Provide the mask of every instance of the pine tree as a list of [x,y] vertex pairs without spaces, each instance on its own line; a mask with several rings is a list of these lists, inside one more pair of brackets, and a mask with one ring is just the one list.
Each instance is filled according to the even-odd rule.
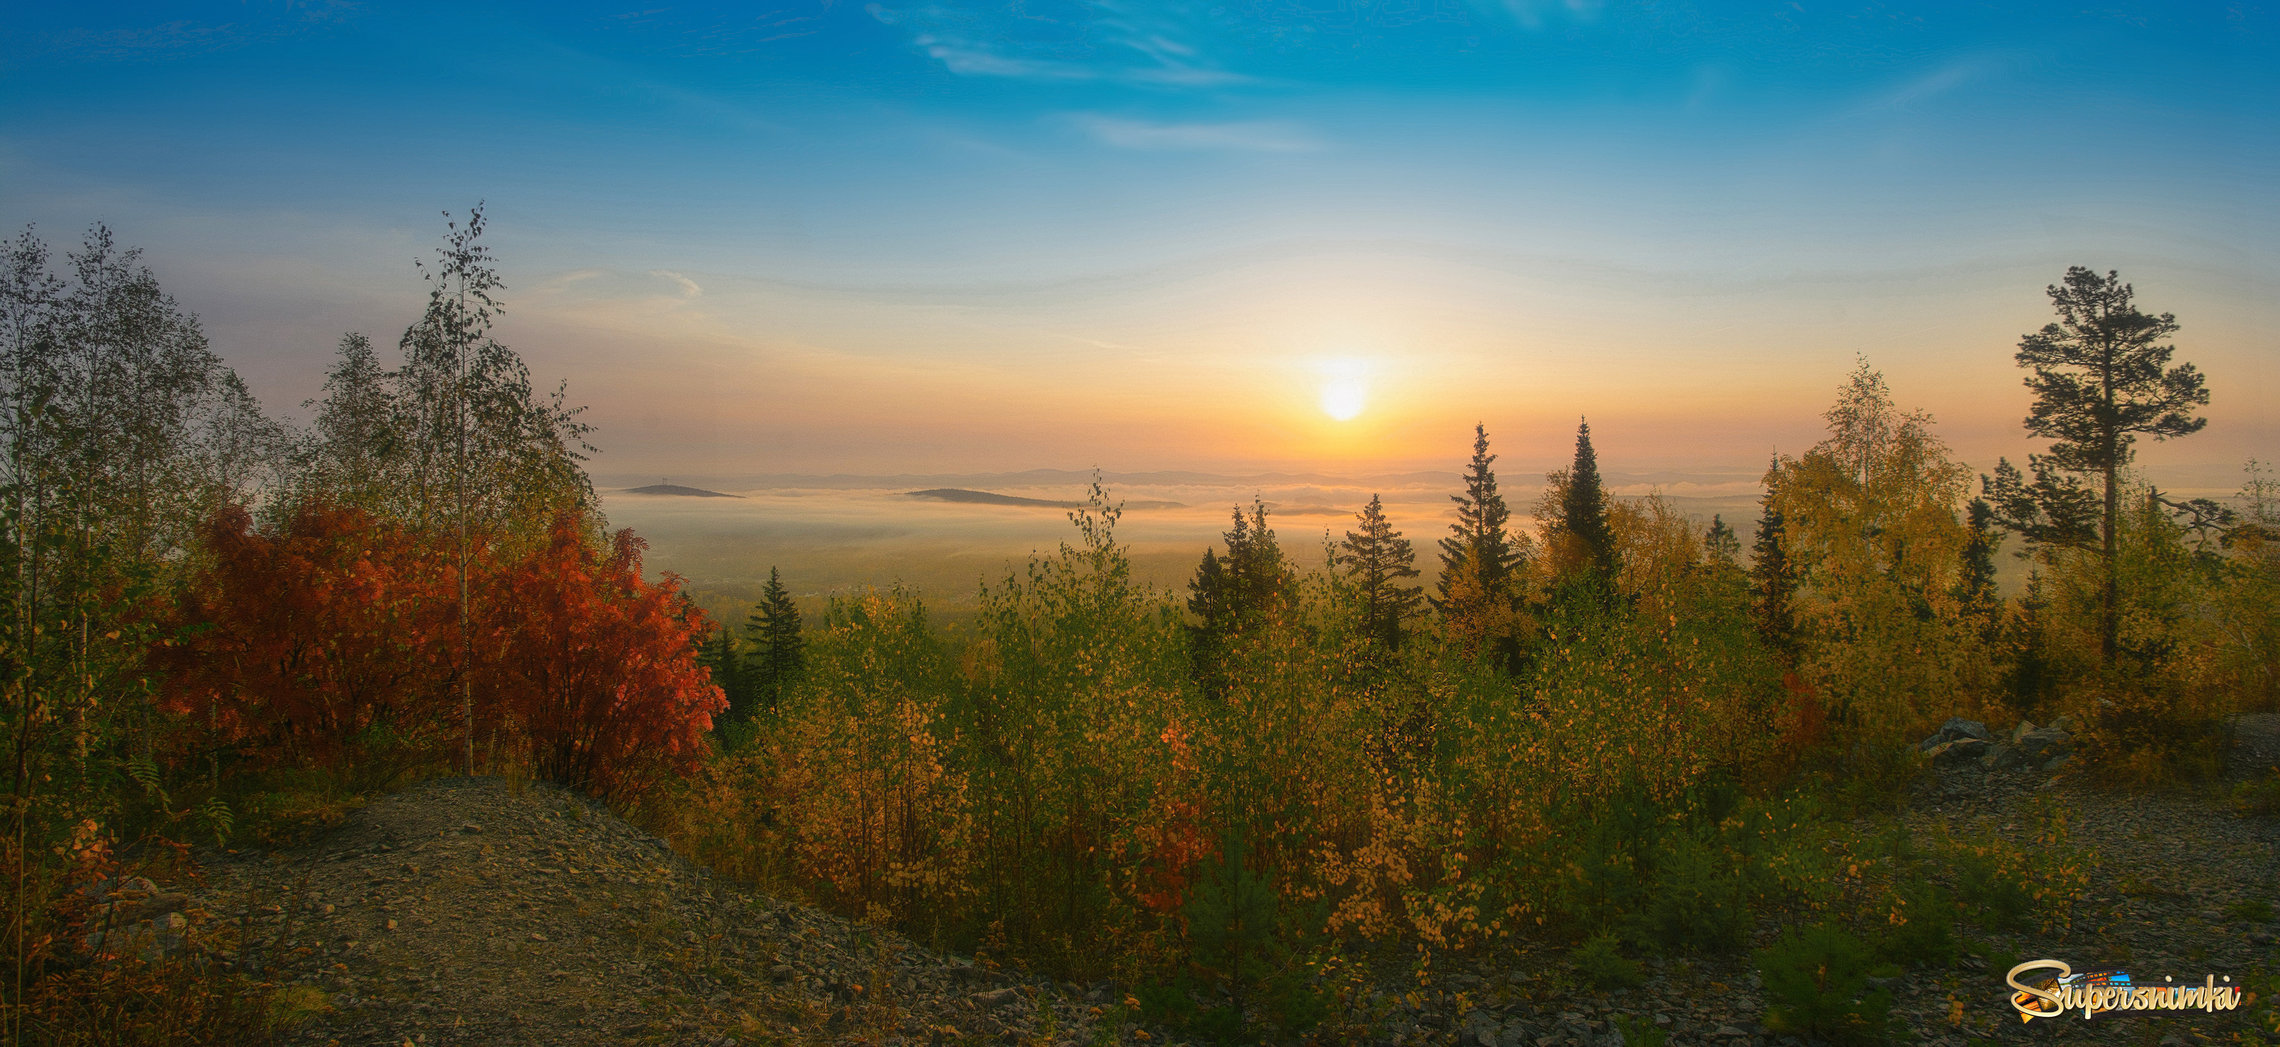
[[1290,570],[1266,520],[1267,512],[1262,501],[1255,496],[1251,513],[1247,518],[1241,506],[1233,507],[1231,527],[1223,536],[1227,554],[1221,558],[1208,548],[1190,585],[1189,609],[1200,622],[1189,627],[1190,653],[1196,680],[1206,695],[1217,699],[1225,694],[1224,659],[1235,640],[1282,612],[1291,583]]
[[1992,627],[1997,599],[1995,588],[1995,553],[2001,539],[1993,530],[1995,510],[1984,498],[1975,498],[1968,505],[1967,516],[1970,538],[1962,553],[1962,567],[1957,584],[1956,597],[1969,612],[1979,616]]
[[1562,499],[1560,529],[1576,542],[1585,559],[1584,566],[1595,573],[1602,584],[1612,585],[1617,576],[1618,566],[1614,535],[1592,445],[1587,421],[1579,421],[1574,458],[1569,470]]
[[1348,531],[1341,545],[1348,574],[1361,600],[1361,632],[1387,649],[1398,649],[1403,636],[1402,622],[1418,614],[1424,601],[1421,587],[1398,585],[1399,579],[1419,577],[1410,541],[1393,529],[1383,513],[1380,497],[1374,493],[1371,502],[1357,515],[1360,531]]
[[1737,567],[1740,548],[1739,540],[1732,528],[1724,524],[1720,515],[1714,514],[1712,526],[1704,533],[1704,548],[1707,561],[1714,566]]
[[754,702],[772,712],[778,708],[781,698],[803,673],[804,661],[801,616],[790,594],[781,581],[779,570],[772,565],[770,577],[755,611],[748,619],[747,632],[754,642],[746,673]]
[[1765,492],[1761,499],[1761,516],[1752,545],[1753,561],[1750,572],[1753,592],[1753,609],[1760,633],[1771,645],[1784,650],[1792,649],[1794,643],[1795,623],[1790,603],[1797,584],[1795,572],[1788,559],[1785,546],[1785,520],[1779,505],[1779,486],[1783,465],[1777,456],[1771,462],[1763,480]]
[[[1524,557],[1508,533],[1509,509],[1500,494],[1491,466],[1497,456],[1489,452],[1485,426],[1477,423],[1474,450],[1465,475],[1466,493],[1450,497],[1457,506],[1458,520],[1451,525],[1451,535],[1440,540],[1442,572],[1431,605],[1444,616],[1452,613],[1452,588],[1458,578],[1469,574],[1482,591],[1484,601],[1510,603],[1517,601],[1517,576]],[[1468,560],[1477,567],[1469,572],[1460,569]]]
[[[2159,440],[2198,433],[2207,422],[2189,412],[2210,402],[2203,376],[2190,364],[2167,366],[2176,346],[2164,342],[2179,329],[2173,314],[2147,315],[2133,305],[2134,290],[2111,271],[2102,277],[2085,267],[2070,267],[2063,283],[2045,289],[2061,319],[2021,338],[2016,361],[2033,372],[2026,383],[2036,396],[2025,425],[2030,435],[2052,439],[2049,453],[2028,458],[2033,483],[2005,459],[1982,484],[2003,526],[2041,547],[2079,549],[2098,557],[2101,566],[2100,627],[2101,664],[2112,665],[2116,653],[2119,622],[2119,558],[2121,471],[2135,455],[2132,446],[2138,433]],[[2085,476],[2099,484],[2096,491],[2084,484]]]

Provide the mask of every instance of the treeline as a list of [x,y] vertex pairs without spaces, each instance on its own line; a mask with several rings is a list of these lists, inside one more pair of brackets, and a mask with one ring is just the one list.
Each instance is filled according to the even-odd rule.
[[[1071,542],[982,593],[978,624],[963,642],[929,629],[921,602],[904,592],[870,592],[833,599],[794,669],[665,819],[684,846],[722,868],[957,948],[1143,985],[1141,1013],[1213,1036],[1275,1036],[1323,1019],[1325,973],[1364,955],[1430,969],[1448,954],[1534,942],[1579,943],[1576,964],[1620,981],[1629,953],[1741,949],[1758,913],[1801,912],[1814,927],[1764,962],[1786,971],[1939,961],[1953,921],[2061,920],[2083,883],[2058,814],[2033,850],[1966,841],[1936,855],[1849,837],[1848,818],[1884,803],[1920,765],[1914,744],[1952,715],[2004,725],[2063,716],[2096,771],[2125,781],[2207,775],[2228,712],[2273,706],[2280,603],[2277,489],[2255,466],[2234,505],[2176,502],[2127,470],[2132,436],[2187,436],[2207,395],[2192,367],[2168,365],[2167,317],[2142,321],[2119,278],[2076,270],[2050,292],[2062,319],[2022,343],[2038,434],[2056,441],[2025,483],[2008,463],[1978,478],[1864,361],[1841,385],[1819,445],[1769,463],[1750,555],[1725,520],[1693,521],[1659,497],[1616,499],[1604,491],[1588,424],[1522,530],[1500,494],[1487,432],[1478,427],[1431,593],[1419,584],[1415,548],[1371,500],[1342,539],[1319,553],[1285,550],[1262,503],[1240,506],[1182,594],[1139,587],[1115,535],[1119,509],[1096,482]],[[1879,1024],[1864,982],[1788,1006],[1789,1028],[1840,1039]],[[1994,559],[2010,544],[2033,562],[2023,593],[1998,593]]]
[[[430,294],[387,362],[363,334],[345,336],[308,430],[271,421],[148,269],[100,226],[60,261],[29,229],[10,243],[0,283],[0,422],[7,438],[0,485],[0,586],[8,613],[0,632],[0,725],[9,747],[10,819],[0,866],[10,885],[5,1032],[10,1042],[117,1041],[134,1029],[234,1043],[266,1032],[246,983],[208,968],[105,954],[89,931],[95,904],[130,871],[164,873],[190,843],[290,831],[295,823],[336,818],[351,796],[418,773],[520,770],[626,800],[696,766],[721,695],[695,654],[711,627],[676,587],[642,578],[639,538],[605,530],[582,466],[589,429],[563,392],[535,393],[520,357],[491,334],[502,288],[484,244],[481,208],[453,223],[434,259],[419,267]],[[145,1007],[167,999],[167,1021],[90,1021],[106,1009]]]

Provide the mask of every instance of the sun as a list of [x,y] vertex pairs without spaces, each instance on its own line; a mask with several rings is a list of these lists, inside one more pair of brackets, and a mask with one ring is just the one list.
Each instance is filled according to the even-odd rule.
[[1369,390],[1369,369],[1361,361],[1337,360],[1324,362],[1319,369],[1323,376],[1319,402],[1320,409],[1331,418],[1340,421],[1349,421],[1359,416],[1367,406]]

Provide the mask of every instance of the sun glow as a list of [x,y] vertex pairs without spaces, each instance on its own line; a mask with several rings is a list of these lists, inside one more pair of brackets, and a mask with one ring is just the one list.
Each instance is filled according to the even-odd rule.
[[1362,361],[1348,360],[1327,361],[1319,367],[1324,377],[1319,400],[1320,409],[1330,417],[1339,421],[1349,421],[1360,415],[1367,406],[1369,390],[1369,369]]

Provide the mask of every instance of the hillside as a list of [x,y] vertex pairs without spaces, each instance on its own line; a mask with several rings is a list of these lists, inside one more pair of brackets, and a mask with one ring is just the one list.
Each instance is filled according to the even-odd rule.
[[[1165,1042],[1124,1020],[1117,986],[1054,986],[923,949],[902,938],[715,879],[591,801],[550,785],[463,778],[431,780],[358,809],[343,826],[307,845],[271,853],[234,853],[211,860],[201,909],[237,931],[236,963],[324,1003],[286,1042],[351,1045],[445,1044],[1026,1043],[1045,1045]],[[2075,812],[2090,885],[2069,926],[1996,934],[1972,944],[1952,968],[1914,970],[1889,981],[1895,1014],[1922,1044],[1960,1044],[2016,1027],[2001,980],[2012,958],[2046,956],[2162,974],[2242,975],[2273,960],[2273,914],[2255,906],[2280,891],[2280,819],[2240,816],[2190,794],[2110,794],[2025,769],[1995,773],[1962,766],[1924,777],[1901,821],[1920,843],[1950,833],[1984,832],[2031,841],[2034,811],[2051,802]],[[1558,952],[1533,951],[1468,961],[1427,988],[1355,984],[1319,1030],[1334,1042],[1589,1045],[1619,1044],[1618,1022],[1649,1022],[1676,1043],[1794,1044],[1757,1024],[1765,990],[1747,955],[1645,959],[1639,985],[1600,993],[1580,986]],[[2066,1042],[2174,1042],[2246,1028],[2247,1013],[2101,1016],[2095,1021],[2038,1023],[2036,1031]],[[2229,778],[2245,781],[2280,763],[2280,715],[2242,717]],[[1752,936],[1761,945],[1781,930],[1763,923]]]
[[238,962],[277,984],[315,987],[324,1009],[286,1036],[288,1043],[530,1045],[877,1041],[898,1034],[922,1044],[934,1037],[993,1039],[1008,1031],[1043,1032],[1047,1043],[1091,1040],[1084,1005],[1050,988],[920,949],[902,938],[721,883],[595,803],[553,786],[484,778],[428,781],[354,811],[346,824],[306,846],[267,854],[234,853],[210,864],[204,909],[239,930]]

